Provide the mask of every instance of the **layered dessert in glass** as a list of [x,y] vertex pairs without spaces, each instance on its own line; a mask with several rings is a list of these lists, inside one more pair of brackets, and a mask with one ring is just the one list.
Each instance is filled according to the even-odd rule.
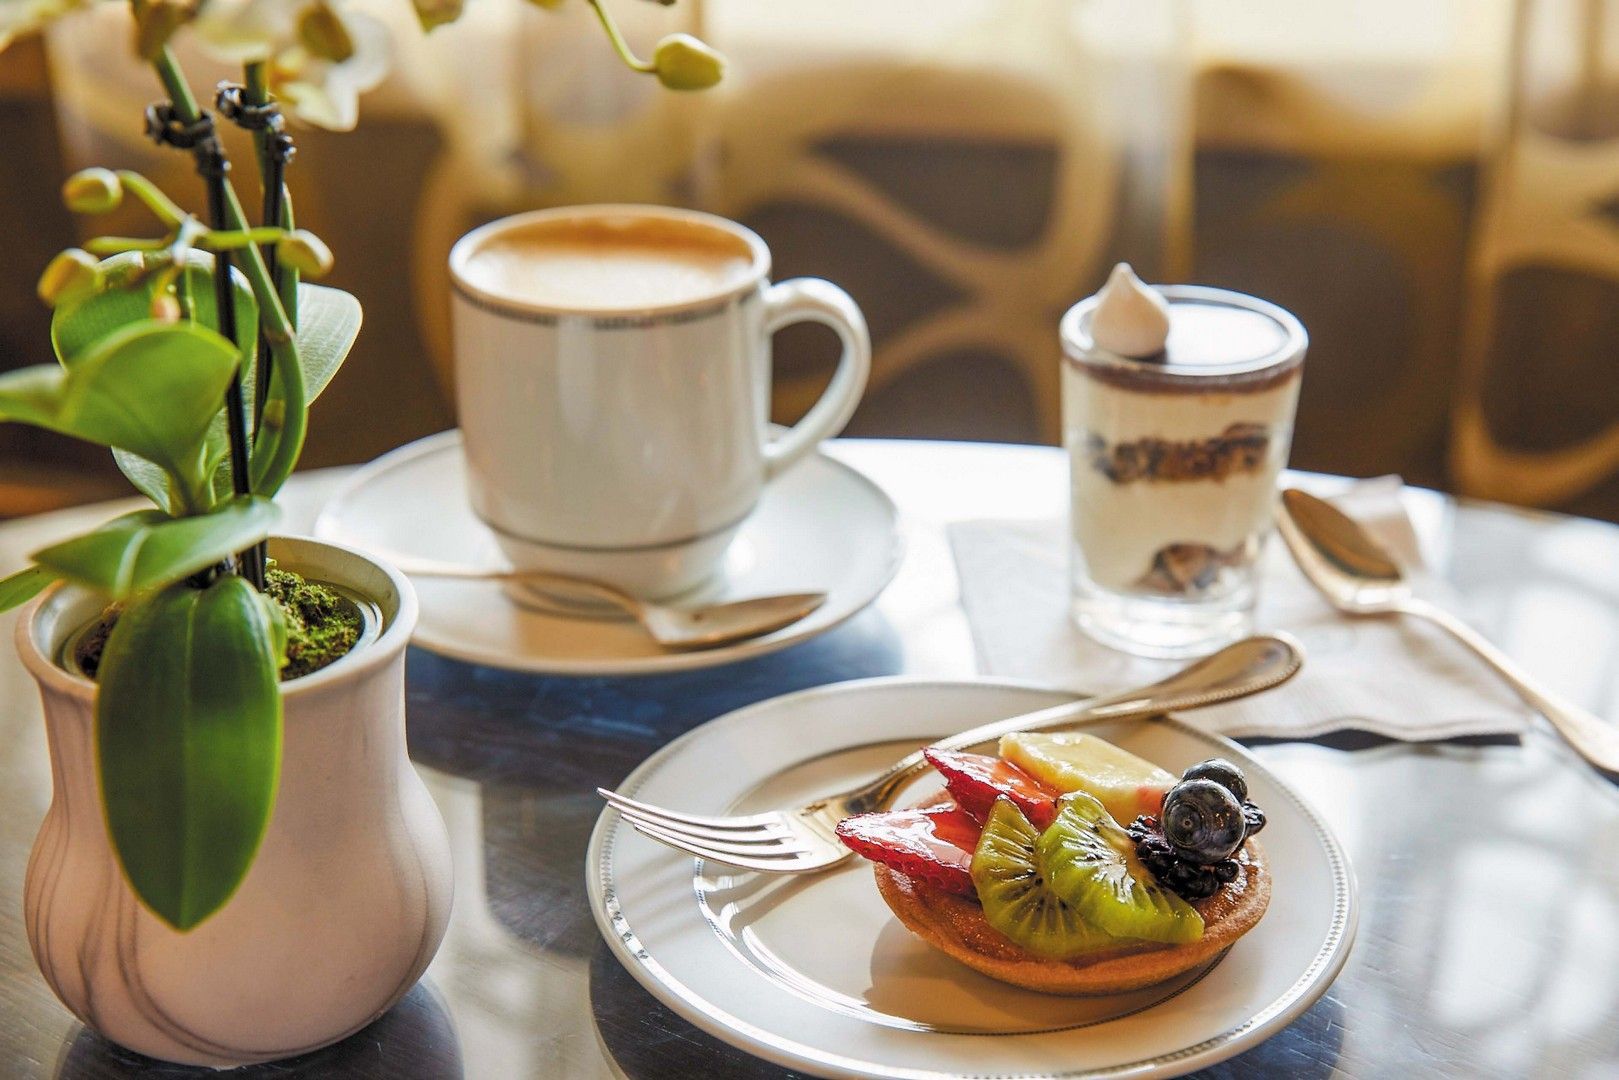
[[1272,524],[1279,475],[1287,460],[1307,338],[1297,319],[1273,304],[1243,294],[1201,286],[1145,286],[1122,264],[1102,292],[1072,307],[1062,320],[1064,429],[1071,465],[1071,581],[1073,616],[1081,629],[1103,642],[1142,655],[1176,657],[1200,654],[1250,632],[1257,591],[1256,566]]

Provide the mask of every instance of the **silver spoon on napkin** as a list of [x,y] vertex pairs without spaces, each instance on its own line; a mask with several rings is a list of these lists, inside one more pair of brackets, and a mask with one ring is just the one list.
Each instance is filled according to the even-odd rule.
[[1282,492],[1278,529],[1294,558],[1308,580],[1340,611],[1354,616],[1405,615],[1423,618],[1443,628],[1495,670],[1525,702],[1543,715],[1562,738],[1586,760],[1604,772],[1619,774],[1619,728],[1543,689],[1509,657],[1456,615],[1415,596],[1399,562],[1357,522],[1326,501],[1295,488]]

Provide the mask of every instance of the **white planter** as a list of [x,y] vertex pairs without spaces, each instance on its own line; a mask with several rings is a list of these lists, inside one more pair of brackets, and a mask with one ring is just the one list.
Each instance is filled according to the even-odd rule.
[[380,637],[318,673],[284,684],[284,758],[276,804],[263,846],[239,890],[221,910],[189,933],[177,933],[138,904],[114,860],[100,804],[93,735],[93,684],[56,664],[63,642],[97,613],[96,597],[72,587],[48,590],[18,624],[17,649],[41,689],[52,765],[54,796],[30,857],[25,888],[26,931],[39,967],[58,997],[85,1024],[126,1048],[169,1061],[222,1067],[289,1057],[332,1043],[370,1023],[402,997],[422,974],[444,935],[451,905],[451,853],[441,816],[405,753],[404,652],[418,615],[415,591],[404,576],[352,550],[310,539],[273,539],[271,553],[284,566],[374,600],[384,617]]

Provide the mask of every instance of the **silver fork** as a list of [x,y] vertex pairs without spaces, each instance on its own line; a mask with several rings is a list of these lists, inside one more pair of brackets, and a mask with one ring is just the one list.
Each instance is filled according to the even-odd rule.
[[[786,874],[816,873],[840,862],[852,853],[836,838],[836,825],[851,815],[888,809],[903,788],[928,766],[921,750],[914,751],[864,785],[799,807],[747,815],[719,817],[689,814],[654,806],[600,787],[597,792],[641,834],[689,854],[760,872]],[[1073,727],[1118,718],[1153,715],[1228,702],[1272,688],[1290,679],[1303,665],[1302,647],[1289,636],[1277,634],[1245,638],[1147,687],[1060,705],[982,725],[931,744],[931,748],[963,751],[1013,732]]]

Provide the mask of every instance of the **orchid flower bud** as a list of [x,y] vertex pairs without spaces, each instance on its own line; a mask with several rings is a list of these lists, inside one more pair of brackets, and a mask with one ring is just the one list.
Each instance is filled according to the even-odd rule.
[[99,261],[85,250],[70,247],[53,258],[39,278],[36,288],[37,294],[46,305],[54,308],[93,291],[100,282],[101,274]]
[[276,244],[276,257],[279,262],[307,276],[316,277],[322,276],[330,270],[334,261],[332,253],[327,245],[316,235],[306,230],[296,229],[285,234]]
[[81,170],[72,175],[62,184],[63,203],[73,212],[87,214],[98,214],[112,211],[120,205],[123,197],[123,188],[116,174],[107,168],[94,167]]
[[670,90],[699,90],[708,88],[720,82],[724,72],[725,60],[721,54],[700,40],[688,34],[678,33],[664,37],[657,45],[653,55],[654,70],[661,84]]

